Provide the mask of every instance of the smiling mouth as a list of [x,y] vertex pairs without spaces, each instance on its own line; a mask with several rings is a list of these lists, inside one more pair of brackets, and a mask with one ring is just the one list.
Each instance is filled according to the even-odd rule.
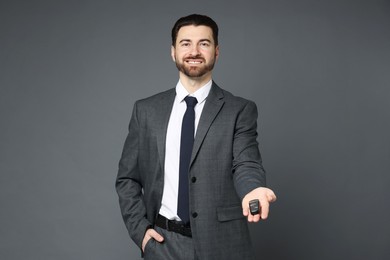
[[190,64],[194,65],[203,63],[203,61],[195,60],[188,60],[186,61],[189,65]]

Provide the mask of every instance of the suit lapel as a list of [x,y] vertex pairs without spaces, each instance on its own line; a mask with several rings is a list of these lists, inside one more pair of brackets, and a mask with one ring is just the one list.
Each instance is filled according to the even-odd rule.
[[197,154],[209,129],[212,123],[222,107],[224,103],[223,97],[224,97],[222,89],[220,88],[213,82],[212,87],[208,96],[200,118],[195,138],[191,161],[190,163],[190,167],[196,157]]
[[174,101],[175,96],[176,94],[175,89],[170,89],[172,90],[166,91],[167,95],[163,96],[164,97],[160,100],[158,113],[158,117],[151,120],[156,120],[161,127],[161,131],[157,131],[156,137],[157,139],[157,146],[162,172],[164,172],[165,152],[166,139],[167,129],[171,112]]

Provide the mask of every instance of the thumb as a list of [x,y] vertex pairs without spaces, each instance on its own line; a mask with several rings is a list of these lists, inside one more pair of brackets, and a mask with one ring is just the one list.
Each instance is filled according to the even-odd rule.
[[152,229],[149,229],[148,232],[151,237],[155,240],[159,242],[163,242],[164,240],[163,236],[159,234],[156,230]]

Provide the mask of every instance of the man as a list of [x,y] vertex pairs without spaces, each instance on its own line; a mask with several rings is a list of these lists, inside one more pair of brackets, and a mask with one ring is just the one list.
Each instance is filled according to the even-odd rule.
[[[217,86],[212,80],[212,70],[219,55],[217,24],[209,17],[195,14],[178,19],[172,30],[172,40],[171,55],[179,71],[179,81],[176,87],[135,103],[127,137],[120,162],[116,183],[123,219],[131,237],[141,249],[145,259],[200,259],[204,260],[237,259],[253,259],[247,222],[255,222],[268,217],[269,203],[275,201],[276,197],[272,191],[265,187],[265,173],[263,169],[257,141],[257,108],[253,102],[237,97]],[[251,200],[260,200],[260,211],[250,213],[249,204]]]

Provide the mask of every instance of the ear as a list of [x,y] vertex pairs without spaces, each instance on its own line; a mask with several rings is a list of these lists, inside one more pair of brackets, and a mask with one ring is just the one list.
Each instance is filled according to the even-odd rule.
[[215,59],[218,60],[219,54],[219,45],[217,45],[215,49]]
[[172,44],[171,49],[171,56],[173,61],[176,62],[175,55],[175,48]]

